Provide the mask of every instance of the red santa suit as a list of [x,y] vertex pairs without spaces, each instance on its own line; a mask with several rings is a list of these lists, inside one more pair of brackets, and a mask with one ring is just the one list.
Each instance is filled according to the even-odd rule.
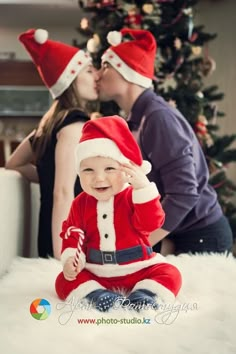
[[[70,295],[76,295],[76,299],[81,299],[93,291],[99,289],[124,289],[129,292],[139,289],[147,289],[156,294],[162,301],[167,302],[173,301],[181,286],[181,275],[176,267],[167,263],[164,257],[152,251],[148,238],[150,233],[162,226],[164,219],[164,212],[161,205],[159,193],[154,182],[142,189],[135,190],[127,184],[122,191],[107,201],[99,201],[84,192],[77,196],[72,205],[68,218],[63,224],[63,229],[60,235],[63,239],[61,260],[65,262],[68,258],[76,254],[78,243],[80,244],[79,272],[75,280],[69,281],[65,279],[63,273],[59,274],[56,281],[56,290],[59,297],[64,300]],[[83,241],[80,236],[80,230],[84,230],[85,236]]]

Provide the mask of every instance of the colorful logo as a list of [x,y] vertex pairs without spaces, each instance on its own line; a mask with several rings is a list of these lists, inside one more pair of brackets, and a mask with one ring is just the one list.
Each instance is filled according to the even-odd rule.
[[51,306],[49,302],[45,299],[38,298],[33,301],[30,306],[30,312],[33,318],[37,319],[38,320],[44,320],[48,318],[51,312]]

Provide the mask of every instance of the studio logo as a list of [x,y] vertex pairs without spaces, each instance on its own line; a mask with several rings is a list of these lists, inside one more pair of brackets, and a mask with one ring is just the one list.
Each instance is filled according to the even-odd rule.
[[33,301],[30,306],[30,312],[33,318],[37,319],[38,320],[44,320],[48,318],[51,312],[51,306],[49,302],[45,299],[38,298]]

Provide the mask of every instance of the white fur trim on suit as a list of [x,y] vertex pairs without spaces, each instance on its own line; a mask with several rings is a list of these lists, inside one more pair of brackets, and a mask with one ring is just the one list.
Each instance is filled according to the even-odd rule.
[[149,279],[145,279],[137,283],[132,290],[132,292],[139,289],[145,289],[150,291],[156,294],[157,296],[157,303],[159,297],[160,302],[168,304],[172,304],[175,300],[175,295],[168,289],[161,284],[153,280]]
[[60,76],[55,84],[49,88],[49,90],[53,98],[54,99],[58,97],[67,89],[77,76],[80,71],[87,65],[91,62],[91,57],[82,50],[79,50],[72,58]]
[[[64,250],[64,251],[61,255],[61,260],[63,267],[68,258],[73,257],[75,257],[76,252],[76,248],[68,248]],[[79,258],[79,266],[80,272],[85,266],[86,261],[85,257],[85,254],[81,251]]]
[[96,139],[92,139],[84,141],[80,143],[76,146],[75,152],[76,166],[76,171],[78,175],[79,173],[80,165],[81,161],[85,159],[90,157],[99,156],[111,158],[121,163],[126,163],[130,161],[122,154],[120,150],[117,146],[111,139],[105,138],[94,138]]
[[68,296],[66,300],[68,300],[74,297],[76,301],[77,300],[80,300],[87,296],[90,293],[96,290],[101,289],[106,289],[103,287],[97,282],[93,280],[89,280],[91,281],[87,281],[78,286],[78,288],[74,289]]
[[159,194],[159,192],[154,182],[152,182],[145,187],[141,189],[135,190],[132,191],[132,199],[134,204],[141,204],[152,200],[158,196]]
[[111,273],[113,277],[119,276],[123,276],[131,274],[138,271],[142,269],[158,263],[167,263],[166,259],[160,254],[156,254],[155,256],[147,260],[134,262],[129,264],[124,265],[114,264],[108,264],[102,265],[98,264],[86,263],[85,268],[95,275],[103,277],[111,277]]
[[[97,217],[98,227],[100,238],[100,244],[99,246],[101,251],[115,251],[116,249],[116,235],[114,225],[114,196],[107,201],[98,201],[97,204]],[[103,215],[106,215],[106,218],[103,218]],[[106,238],[105,236],[107,233],[108,237]]]
[[[142,87],[149,88],[152,84],[152,80],[149,78],[140,74],[134,70],[129,67],[117,54],[110,49],[109,49],[103,54],[102,58],[102,62],[107,62],[111,64],[114,68],[117,71],[128,81],[132,83],[136,84]],[[129,54],[132,55],[132,53]]]

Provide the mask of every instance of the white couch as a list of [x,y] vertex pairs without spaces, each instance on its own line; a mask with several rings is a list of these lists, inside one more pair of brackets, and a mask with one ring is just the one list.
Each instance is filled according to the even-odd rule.
[[0,240],[0,276],[7,271],[12,261],[16,256],[31,257],[37,257],[37,233],[38,225],[39,203],[39,186],[36,184],[31,184],[17,172],[0,168]]

